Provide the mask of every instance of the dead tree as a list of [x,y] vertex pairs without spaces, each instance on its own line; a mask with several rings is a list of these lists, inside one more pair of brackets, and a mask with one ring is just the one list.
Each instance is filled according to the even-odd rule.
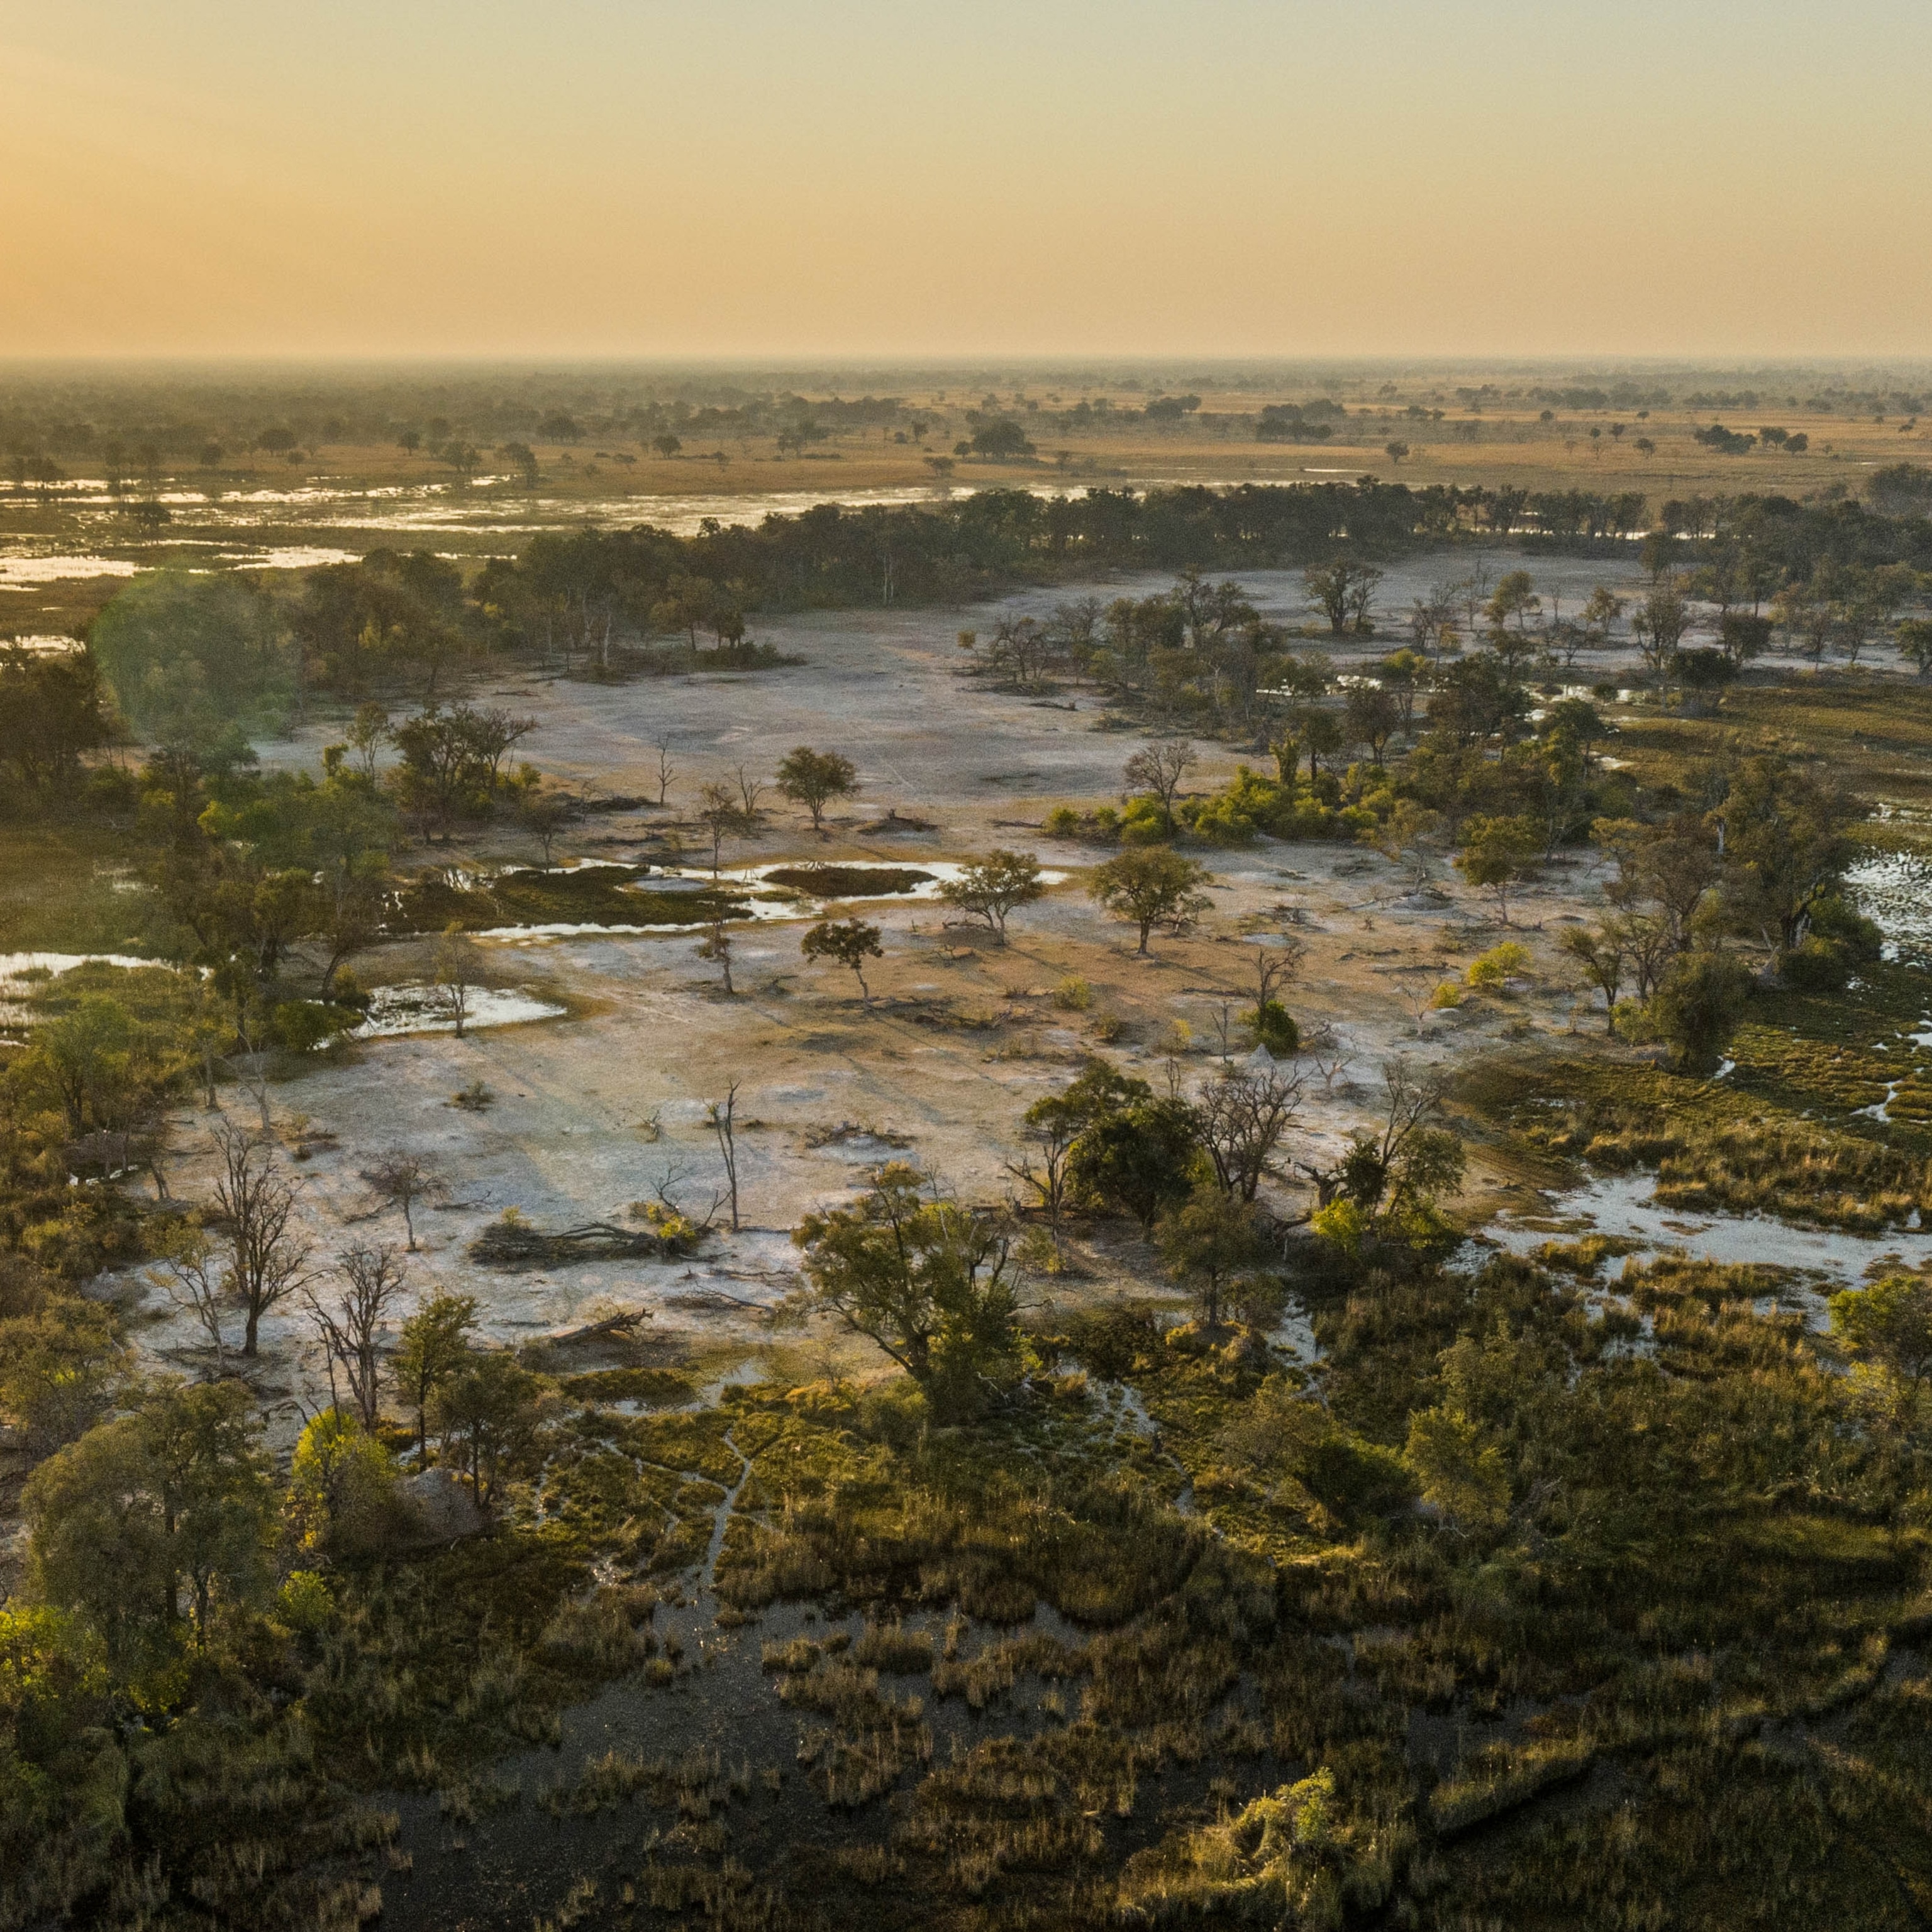
[[418,1252],[412,1219],[414,1205],[421,1201],[439,1199],[446,1191],[446,1182],[439,1165],[430,1156],[397,1147],[383,1152],[370,1168],[360,1171],[360,1178],[376,1197],[380,1204],[399,1210],[404,1216],[408,1252]]
[[327,1356],[332,1405],[337,1400],[335,1370],[340,1364],[364,1427],[373,1431],[380,1418],[381,1365],[380,1342],[388,1308],[404,1288],[404,1269],[392,1246],[356,1245],[338,1255],[336,1272],[341,1290],[332,1305],[324,1302],[311,1286],[304,1291],[304,1299]]
[[1272,1071],[1214,1081],[1201,1092],[1195,1103],[1203,1143],[1223,1192],[1248,1204],[1255,1201],[1262,1180],[1270,1172],[1277,1148],[1298,1111],[1303,1085],[1299,1076]]
[[242,1303],[244,1314],[244,1357],[258,1354],[259,1327],[262,1317],[304,1285],[309,1249],[292,1229],[298,1185],[280,1172],[273,1142],[263,1135],[223,1124],[214,1132],[223,1166],[215,1183],[216,1203],[230,1257],[225,1289]]
[[734,1233],[740,1232],[739,1178],[735,1142],[735,1102],[739,1083],[733,1082],[724,1100],[708,1104],[706,1119],[717,1142],[726,1172],[730,1225]]

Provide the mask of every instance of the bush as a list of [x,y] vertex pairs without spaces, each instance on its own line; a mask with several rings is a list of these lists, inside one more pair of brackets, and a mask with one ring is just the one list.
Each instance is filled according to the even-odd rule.
[[1252,1021],[1258,1043],[1275,1058],[1292,1058],[1299,1047],[1299,1030],[1296,1022],[1279,1000],[1269,1000],[1257,1010]]
[[1647,1006],[1647,1018],[1657,1036],[1670,1046],[1674,1064],[1685,1072],[1707,1074],[1716,1071],[1725,1048],[1741,1022],[1751,992],[1751,976],[1742,962],[1728,954],[1693,951],[1674,961]]
[[1080,976],[1074,975],[1064,979],[1055,989],[1053,996],[1053,1004],[1059,1010],[1078,1012],[1088,1011],[1093,1006],[1094,995],[1090,983]]
[[1529,965],[1531,956],[1526,947],[1514,941],[1504,942],[1484,952],[1470,964],[1464,974],[1466,984],[1472,989],[1484,991],[1500,990],[1510,979],[1520,976]]

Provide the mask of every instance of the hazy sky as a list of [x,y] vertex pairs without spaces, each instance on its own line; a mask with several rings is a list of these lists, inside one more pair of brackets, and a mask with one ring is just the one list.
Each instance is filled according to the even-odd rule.
[[1918,0],[0,0],[0,354],[217,352],[698,355],[1044,353],[1923,353],[1932,350],[1932,4]]

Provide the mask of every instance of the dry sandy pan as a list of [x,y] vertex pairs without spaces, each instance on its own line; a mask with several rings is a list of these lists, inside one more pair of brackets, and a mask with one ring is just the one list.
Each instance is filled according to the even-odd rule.
[[[1443,1063],[1508,1028],[1568,1026],[1576,998],[1554,968],[1550,926],[1598,897],[1588,868],[1557,868],[1515,914],[1549,972],[1542,991],[1465,1012],[1417,1016],[1420,1000],[1504,933],[1445,867],[1438,903],[1411,902],[1390,864],[1353,846],[1277,844],[1212,855],[1214,910],[1195,937],[1156,941],[1150,961],[1084,895],[1092,850],[1042,840],[1034,827],[1052,804],[1114,796],[1134,736],[1095,729],[1100,709],[1086,697],[1034,702],[961,678],[954,632],[990,616],[989,612],[837,614],[772,625],[766,634],[806,664],[765,672],[616,683],[512,682],[498,693],[540,721],[527,748],[547,772],[606,794],[652,793],[659,737],[673,745],[672,808],[740,764],[760,776],[798,743],[842,750],[859,765],[864,793],[823,842],[787,810],[732,859],[960,859],[999,842],[1033,850],[1068,880],[1015,918],[1008,949],[944,926],[938,905],[868,902],[886,936],[868,1013],[848,974],[802,962],[795,924],[740,927],[734,962],[739,997],[725,1000],[690,934],[490,943],[494,980],[569,995],[571,1017],[476,1032],[381,1039],[271,1091],[278,1116],[334,1137],[302,1164],[304,1218],[319,1259],[356,1239],[401,1238],[397,1218],[372,1220],[358,1170],[392,1144],[433,1153],[452,1178],[450,1201],[419,1214],[413,1286],[450,1285],[478,1295],[492,1336],[525,1339],[613,1306],[647,1306],[655,1336],[764,1338],[752,1310],[688,1305],[707,1293],[768,1306],[795,1281],[788,1230],[808,1208],[846,1196],[882,1157],[914,1160],[968,1201],[1002,1198],[1024,1107],[1071,1076],[1104,1013],[1124,1023],[1112,1055],[1159,1083],[1173,1060],[1191,1084],[1214,1076],[1216,1016],[1240,1001],[1267,930],[1293,932],[1307,956],[1289,1005],[1306,1028],[1329,1023],[1347,1064],[1327,1083],[1309,1063],[1295,1154],[1308,1159],[1372,1114],[1384,1060]],[[722,1178],[704,1111],[737,1082],[744,1232],[722,1234],[692,1263],[596,1264],[516,1274],[479,1269],[465,1251],[483,1226],[511,1206],[547,1228],[616,1219],[661,1188],[701,1210]],[[1162,1287],[1148,1257],[1124,1242],[1096,1253],[1086,1277],[1042,1285],[1058,1297]],[[264,1339],[292,1395],[314,1402],[320,1367],[297,1310],[271,1316]],[[177,1191],[205,1194],[212,1144],[202,1116],[184,1112],[176,1129]],[[585,830],[602,856],[620,851],[668,814],[596,818]],[[176,1348],[194,1338],[157,1289],[146,1291],[149,1345]],[[390,946],[357,963],[365,979],[405,979],[422,970],[421,947]],[[930,835],[868,836],[860,828],[890,806],[937,821]],[[1086,1014],[1058,1009],[1050,994],[1070,974],[1091,982],[1096,1004]],[[481,1114],[449,1106],[452,1094],[481,1079],[498,1097]],[[328,733],[320,722],[274,759],[312,763]],[[1213,748],[1193,782],[1217,782],[1236,760]],[[245,1117],[253,1100],[231,1089],[224,1106]],[[1298,580],[1250,581],[1286,598]]]

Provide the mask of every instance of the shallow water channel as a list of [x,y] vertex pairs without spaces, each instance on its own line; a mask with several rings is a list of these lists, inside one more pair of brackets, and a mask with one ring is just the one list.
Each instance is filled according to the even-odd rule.
[[1820,1292],[1804,1298],[1818,1323],[1823,1319],[1822,1294],[1860,1281],[1876,1262],[1895,1261],[1910,1268],[1932,1262],[1932,1232],[1917,1226],[1871,1235],[1798,1226],[1766,1216],[1671,1208],[1658,1203],[1652,1197],[1654,1176],[1641,1174],[1597,1177],[1576,1188],[1550,1196],[1548,1208],[1532,1216],[1500,1217],[1483,1231],[1481,1239],[1514,1254],[1529,1255],[1550,1240],[1570,1240],[1593,1232],[1631,1242],[1639,1253],[1675,1252],[1719,1263],[1755,1264],[1797,1270],[1816,1277]]

